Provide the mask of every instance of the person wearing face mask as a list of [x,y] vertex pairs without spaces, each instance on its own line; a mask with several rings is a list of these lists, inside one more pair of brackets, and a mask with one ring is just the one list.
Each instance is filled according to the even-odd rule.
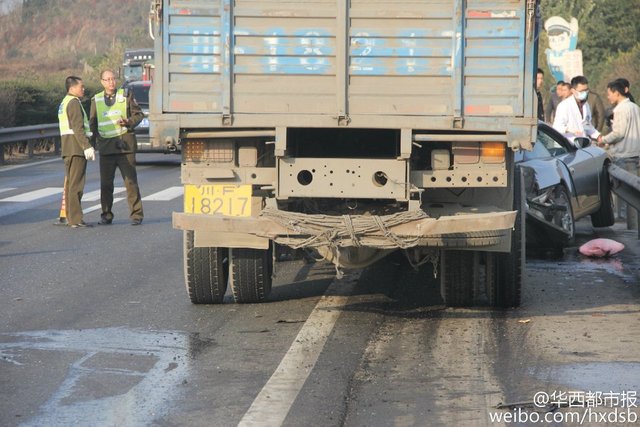
[[572,142],[577,137],[588,137],[600,142],[602,138],[601,133],[593,126],[591,109],[587,101],[589,92],[588,80],[583,76],[576,76],[571,81],[571,95],[559,104],[557,108],[553,124],[553,128],[560,132]]

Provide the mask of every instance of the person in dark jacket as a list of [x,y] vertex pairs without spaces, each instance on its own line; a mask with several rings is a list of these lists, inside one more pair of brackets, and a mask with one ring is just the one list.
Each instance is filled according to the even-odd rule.
[[100,224],[107,225],[112,223],[114,216],[112,211],[115,171],[119,169],[124,181],[132,226],[141,224],[144,217],[140,191],[137,178],[135,153],[137,144],[134,129],[143,119],[144,115],[134,98],[132,92],[128,92],[123,89],[117,89],[115,75],[111,70],[104,70],[101,74],[101,81],[104,91],[96,94],[91,101],[90,117],[89,121],[100,155],[101,205],[102,210]]
[[553,123],[555,116],[556,109],[558,104],[568,97],[571,93],[571,85],[561,80],[556,83],[555,90],[551,92],[551,95],[545,109],[545,120],[549,123]]
[[85,183],[87,160],[95,160],[95,151],[89,139],[91,135],[88,118],[79,98],[84,96],[84,85],[81,78],[74,76],[68,76],[65,81],[67,94],[60,104],[58,111],[59,128],[61,136],[61,149],[65,167],[65,175],[68,181],[65,187],[66,215],[68,225],[73,228],[79,228],[90,227],[90,225],[84,222],[81,204]]
[[601,96],[597,93],[590,90],[589,93],[589,103],[591,107],[592,115],[592,122],[594,126],[598,131],[603,132],[605,128],[606,116],[606,110]]
[[537,116],[538,120],[545,121],[544,105],[542,96],[540,91],[543,86],[544,82],[544,72],[539,68],[537,69],[536,84],[536,90],[535,88],[537,99]]

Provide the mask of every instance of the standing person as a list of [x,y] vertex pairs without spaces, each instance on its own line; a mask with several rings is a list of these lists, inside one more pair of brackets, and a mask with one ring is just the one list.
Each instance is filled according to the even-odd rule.
[[544,105],[541,93],[540,91],[543,86],[544,82],[544,73],[542,69],[538,68],[536,78],[536,84],[537,108],[537,116],[538,120],[545,121]]
[[66,213],[67,222],[71,228],[83,228],[92,226],[83,221],[83,214],[81,203],[85,184],[87,160],[95,160],[95,151],[89,139],[91,135],[88,118],[79,98],[84,96],[84,85],[81,78],[74,76],[68,76],[65,81],[65,85],[67,92],[59,107],[58,112],[59,127],[61,136],[61,149],[65,167],[65,175],[68,181],[65,187]]
[[[623,83],[617,80],[607,84],[607,96],[610,103],[614,105],[613,115],[612,132],[604,136],[598,145],[605,147],[612,158],[615,164],[632,173],[639,176],[640,140],[640,107],[629,99]],[[633,209],[627,206],[627,225],[629,229],[634,228],[637,222],[637,212]]]
[[573,142],[576,137],[587,137],[600,141],[601,136],[599,131],[593,126],[592,121],[591,109],[587,101],[589,92],[588,80],[583,76],[576,76],[571,81],[571,95],[559,104],[557,108],[553,126],[556,130]]
[[561,101],[565,99],[567,95],[565,87],[565,82],[561,80],[556,83],[555,90],[551,92],[551,96],[545,110],[545,119],[548,123],[552,123],[554,119],[557,106]]
[[[614,82],[619,82],[624,88],[624,94],[631,102],[635,103],[635,99],[630,92],[630,84],[628,80],[624,78],[617,78]],[[613,113],[613,107],[609,107],[606,111],[606,124],[608,129],[610,130],[612,129]]]
[[100,155],[101,205],[102,210],[100,224],[107,225],[111,224],[114,216],[112,212],[115,170],[119,169],[125,184],[130,215],[131,225],[141,225],[143,218],[143,210],[137,178],[135,153],[137,144],[134,129],[142,120],[144,115],[134,98],[132,92],[126,93],[124,89],[116,89],[116,81],[114,73],[110,70],[104,70],[101,74],[101,81],[104,91],[96,94],[91,100],[90,125],[97,142]]

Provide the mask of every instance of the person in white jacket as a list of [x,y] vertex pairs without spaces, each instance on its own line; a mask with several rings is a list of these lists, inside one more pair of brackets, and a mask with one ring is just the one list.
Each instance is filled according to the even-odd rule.
[[572,95],[567,98],[558,105],[552,127],[569,139],[572,143],[576,137],[588,137],[596,140],[600,142],[602,137],[600,133],[594,126],[592,122],[592,116],[590,107],[587,101],[589,90],[587,78],[583,76],[576,76],[571,81],[571,91]]

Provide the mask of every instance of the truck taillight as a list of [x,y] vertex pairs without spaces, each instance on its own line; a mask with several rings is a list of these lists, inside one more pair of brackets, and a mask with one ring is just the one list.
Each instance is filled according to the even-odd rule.
[[503,142],[492,141],[488,142],[457,142],[453,144],[452,149],[454,157],[454,162],[458,164],[473,164],[482,163],[489,164],[504,163],[505,159],[505,145]]
[[187,141],[184,145],[183,149],[184,161],[192,161],[196,162],[204,160],[205,142],[203,141],[196,141],[190,140],[192,141]]
[[235,150],[233,142],[229,141],[223,141],[212,139],[188,139],[183,143],[184,157],[185,161],[200,162],[223,163],[229,163],[233,162],[235,157],[234,152]]
[[481,145],[481,159],[483,163],[503,163],[505,160],[505,144],[502,142],[482,142]]

